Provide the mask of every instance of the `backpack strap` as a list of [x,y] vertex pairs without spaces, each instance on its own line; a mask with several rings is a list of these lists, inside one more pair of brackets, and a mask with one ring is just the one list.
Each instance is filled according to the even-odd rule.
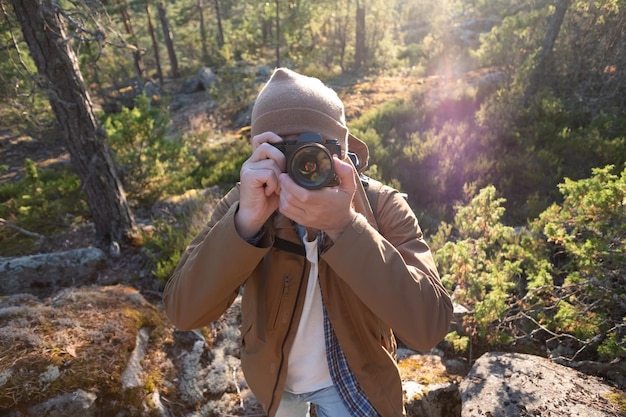
[[367,197],[375,219],[378,225],[378,205],[379,193],[381,188],[383,184],[379,181],[373,179],[363,174],[360,174],[360,179],[363,186],[366,192]]
[[275,236],[273,247],[288,252],[305,257],[306,257],[306,252],[304,246],[276,237]]

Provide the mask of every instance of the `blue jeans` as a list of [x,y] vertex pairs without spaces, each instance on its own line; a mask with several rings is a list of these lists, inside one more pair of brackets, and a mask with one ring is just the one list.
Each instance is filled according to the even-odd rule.
[[310,403],[315,404],[315,410],[318,417],[351,417],[351,414],[344,404],[338,392],[333,385],[310,393],[296,394],[284,392],[275,417],[310,417]]

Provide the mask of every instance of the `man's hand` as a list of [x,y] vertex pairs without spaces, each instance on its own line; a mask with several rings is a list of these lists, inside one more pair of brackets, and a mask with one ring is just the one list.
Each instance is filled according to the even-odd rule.
[[352,200],[356,189],[354,173],[354,168],[350,162],[341,160],[334,155],[334,170],[340,181],[338,186],[326,187],[316,190],[309,190],[299,186],[285,173],[280,174],[280,200],[278,209],[284,215],[299,224],[309,228],[323,231],[335,242],[344,230],[352,221],[357,214],[352,206]]
[[282,138],[271,132],[266,132],[252,137],[252,155],[243,164],[240,171],[240,194],[239,209],[235,216],[235,225],[238,232],[244,239],[249,239],[256,235],[266,221],[279,205],[280,186],[279,177],[283,171],[285,164],[285,158],[283,153],[270,144],[282,142]]

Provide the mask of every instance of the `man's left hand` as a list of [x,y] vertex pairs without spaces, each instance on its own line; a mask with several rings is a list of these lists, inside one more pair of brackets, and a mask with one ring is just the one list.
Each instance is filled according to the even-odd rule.
[[279,211],[284,215],[299,224],[310,229],[322,230],[335,242],[344,230],[352,221],[357,214],[352,206],[352,200],[356,189],[354,169],[350,161],[343,161],[334,155],[334,171],[340,182],[338,186],[326,187],[316,190],[308,190],[297,185],[286,173],[282,173],[279,178],[281,190],[279,204]]

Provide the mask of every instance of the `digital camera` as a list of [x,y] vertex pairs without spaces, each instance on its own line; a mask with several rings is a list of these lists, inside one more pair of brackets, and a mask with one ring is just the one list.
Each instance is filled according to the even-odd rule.
[[286,158],[286,171],[296,184],[304,188],[311,190],[338,185],[340,181],[334,172],[333,158],[333,154],[341,155],[341,147],[337,139],[324,140],[319,133],[303,133],[295,140],[272,144],[278,149],[283,152]]

